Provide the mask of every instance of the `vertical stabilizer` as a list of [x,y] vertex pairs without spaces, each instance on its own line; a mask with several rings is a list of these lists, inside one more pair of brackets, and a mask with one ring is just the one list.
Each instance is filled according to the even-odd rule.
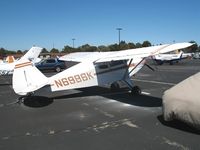
[[42,48],[38,47],[32,47],[25,55],[20,58],[20,61],[28,60],[34,63],[35,63],[39,55],[42,50]]
[[15,66],[13,74],[13,88],[15,92],[16,93],[20,95],[25,95],[31,92],[33,92],[38,89],[48,84],[48,78],[37,69],[31,62],[27,60],[28,61],[24,61],[17,64]]

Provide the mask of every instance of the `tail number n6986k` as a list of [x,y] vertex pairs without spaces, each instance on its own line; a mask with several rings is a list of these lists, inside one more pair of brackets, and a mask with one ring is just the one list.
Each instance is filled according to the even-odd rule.
[[54,80],[54,82],[57,87],[57,88],[70,85],[78,83],[83,82],[90,80],[94,78],[91,72],[87,72],[89,73],[83,73],[72,76],[65,77],[57,80]]

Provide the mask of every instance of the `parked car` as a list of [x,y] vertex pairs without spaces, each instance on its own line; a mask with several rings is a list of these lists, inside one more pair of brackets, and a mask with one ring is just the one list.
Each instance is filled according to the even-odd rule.
[[45,59],[35,65],[39,70],[43,71],[48,70],[52,70],[57,72],[61,72],[63,68],[64,69],[66,68],[65,61],[62,61],[56,58],[48,58],[50,59]]

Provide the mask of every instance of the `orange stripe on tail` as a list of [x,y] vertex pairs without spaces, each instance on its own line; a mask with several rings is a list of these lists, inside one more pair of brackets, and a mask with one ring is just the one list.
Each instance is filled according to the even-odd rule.
[[32,63],[30,62],[26,62],[24,63],[23,63],[15,65],[15,69],[20,68],[31,65],[32,67]]

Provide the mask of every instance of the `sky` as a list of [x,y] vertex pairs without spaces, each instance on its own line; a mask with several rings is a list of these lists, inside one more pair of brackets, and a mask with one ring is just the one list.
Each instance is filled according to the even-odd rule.
[[73,37],[74,39],[74,46],[77,47],[86,44],[98,46],[103,45],[108,45],[118,43],[118,30],[115,28],[122,28],[120,35],[120,39],[127,42],[140,43],[146,40],[150,41],[154,45],[162,43],[163,44],[177,42],[187,42],[193,40],[200,44],[200,0],[0,0],[0,47],[11,50],[25,50],[29,49],[34,45],[43,47],[49,50],[54,47],[60,50],[66,45],[73,46]]

